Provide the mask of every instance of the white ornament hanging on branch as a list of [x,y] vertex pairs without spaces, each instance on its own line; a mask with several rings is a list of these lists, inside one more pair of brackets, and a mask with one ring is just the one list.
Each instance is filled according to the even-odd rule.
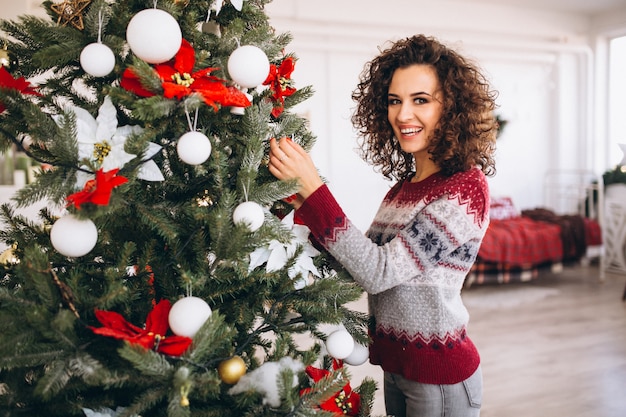
[[88,45],[81,51],[80,58],[80,62],[81,66],[85,72],[95,77],[103,77],[111,73],[115,66],[115,57],[113,51],[106,45],[102,43],[96,42]]
[[268,77],[270,69],[270,64],[267,55],[258,47],[251,45],[245,45],[239,47],[230,54],[227,65],[228,72],[233,81],[243,88],[254,88],[263,83]]
[[210,157],[212,150],[212,146],[210,141],[207,136],[200,132],[196,131],[189,131],[180,137],[177,142],[177,152],[180,159],[184,162],[190,165],[198,165],[203,163]]
[[80,257],[85,255],[91,251],[96,245],[98,237],[97,229],[94,223],[88,219],[80,219],[75,216],[70,214],[60,218],[53,225],[50,232],[51,243],[55,250],[61,254],[68,257]]
[[233,213],[233,222],[238,225],[245,225],[253,232],[259,229],[264,224],[265,215],[262,207],[258,203],[251,201],[246,201],[246,202],[239,204],[235,209]]
[[207,136],[202,133],[197,131],[197,125],[199,110],[197,107],[193,122],[185,101],[185,111],[190,131],[182,135],[177,142],[177,152],[180,159],[184,162],[190,165],[198,165],[203,163],[210,157],[212,150],[212,145]]
[[344,360],[347,365],[357,366],[361,365],[367,361],[369,357],[369,350],[367,346],[355,342],[353,350]]
[[182,43],[182,32],[178,23],[174,17],[163,10],[155,9],[146,9],[136,14],[130,21],[127,27],[126,36],[127,41],[132,52],[138,57],[148,63],[153,64],[162,63],[168,61],[174,57],[180,48]]
[[184,336],[192,338],[212,314],[212,310],[206,302],[200,298],[192,296],[188,296],[177,301],[173,304],[168,316],[168,323],[173,333],[179,336]]
[[101,39],[102,35],[103,17],[101,10],[99,16],[99,21],[98,38],[97,42],[92,43],[88,45],[81,51],[80,58],[80,62],[81,66],[85,72],[95,77],[103,77],[111,73],[115,66],[115,56],[112,50],[106,45],[102,43]]
[[336,359],[342,360],[346,358],[353,352],[355,344],[354,340],[347,330],[343,329],[340,329],[333,332],[327,337],[326,344],[326,348],[329,355]]

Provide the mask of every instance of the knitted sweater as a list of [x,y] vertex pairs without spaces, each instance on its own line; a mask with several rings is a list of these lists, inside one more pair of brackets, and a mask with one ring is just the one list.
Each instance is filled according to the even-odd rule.
[[453,384],[463,381],[473,374],[480,362],[479,354],[466,332],[469,317],[460,295],[464,280],[474,261],[488,225],[488,187],[484,174],[477,167],[468,171],[457,173],[450,177],[437,173],[419,182],[400,181],[386,195],[366,235],[359,231],[347,218],[326,186],[321,187],[308,197],[296,214],[311,230],[312,235],[340,262],[368,294],[369,310],[373,320],[370,330],[373,341],[370,347],[370,362],[379,365],[386,371],[402,375],[408,379],[424,383],[439,384]]

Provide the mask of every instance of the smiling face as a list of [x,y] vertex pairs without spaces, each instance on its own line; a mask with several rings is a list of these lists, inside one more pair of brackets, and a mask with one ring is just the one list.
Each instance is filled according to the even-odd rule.
[[443,108],[440,84],[434,68],[429,65],[415,64],[407,67],[395,69],[388,91],[388,120],[403,151],[413,154],[417,164],[421,162],[431,161],[427,150],[431,136],[443,112]]

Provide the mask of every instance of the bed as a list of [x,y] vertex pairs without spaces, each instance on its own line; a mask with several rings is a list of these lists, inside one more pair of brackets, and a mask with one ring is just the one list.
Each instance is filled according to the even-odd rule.
[[490,211],[491,221],[480,248],[475,262],[466,279],[466,287],[473,285],[530,281],[538,278],[544,271],[559,272],[565,266],[597,259],[600,263],[600,280],[604,278],[602,239],[602,211],[597,208],[603,206],[603,190],[601,178],[588,171],[549,171],[544,178],[544,206],[532,209],[518,210],[510,197],[492,197]]

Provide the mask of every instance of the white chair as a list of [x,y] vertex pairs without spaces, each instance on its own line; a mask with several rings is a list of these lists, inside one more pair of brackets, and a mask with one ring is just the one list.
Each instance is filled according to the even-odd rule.
[[[605,254],[605,266],[608,271],[626,274],[626,201],[609,198],[605,198],[605,213],[604,222],[603,239]],[[622,297],[626,301],[626,288]]]

